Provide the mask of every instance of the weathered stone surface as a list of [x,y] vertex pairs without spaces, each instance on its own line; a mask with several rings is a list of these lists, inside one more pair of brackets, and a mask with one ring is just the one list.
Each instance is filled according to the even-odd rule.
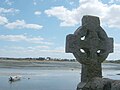
[[83,16],[82,21],[82,26],[77,29],[74,34],[71,34],[66,37],[66,52],[69,53],[73,53],[73,54],[79,63],[80,62],[82,65],[82,71],[81,80],[82,82],[86,82],[95,77],[102,77],[102,73],[101,64],[107,57],[109,53],[113,52],[113,40],[112,38],[108,38],[107,34],[105,32],[100,25],[100,22],[98,17],[92,16]]
[[78,84],[77,90],[111,90],[111,79],[103,78],[104,79],[97,77],[94,78],[90,80],[90,81],[85,84],[87,85],[83,85],[85,86],[81,88],[79,83],[79,86]]
[[[109,84],[112,84],[104,81],[104,78],[102,81],[102,72],[101,63],[107,58],[108,54],[113,52],[113,39],[108,37],[107,35],[100,25],[100,21],[98,17],[86,15],[87,16],[83,16],[82,21],[82,26],[81,26],[72,34],[67,35],[66,40],[66,52],[69,53],[73,53],[78,62],[82,64],[81,82],[81,83],[78,84],[78,86],[77,90],[108,90],[110,89],[103,89],[107,84],[107,88],[108,88]],[[98,82],[97,81],[96,77],[100,78]],[[102,83],[101,84],[101,85],[98,84]],[[97,89],[94,89],[95,88]]]
[[111,90],[120,90],[120,80],[113,80],[111,84]]
[[120,80],[114,80],[106,78],[102,78],[96,77],[94,79],[93,77],[90,81],[86,82],[82,82],[78,84],[77,89],[78,90],[120,90]]

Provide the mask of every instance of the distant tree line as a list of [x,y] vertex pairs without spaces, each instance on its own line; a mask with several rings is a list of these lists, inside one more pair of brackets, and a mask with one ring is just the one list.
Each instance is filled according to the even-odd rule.
[[45,57],[32,58],[14,58],[4,57],[0,57],[1,60],[35,60],[48,61],[66,61],[75,62],[77,60],[75,59],[67,59],[57,58]]

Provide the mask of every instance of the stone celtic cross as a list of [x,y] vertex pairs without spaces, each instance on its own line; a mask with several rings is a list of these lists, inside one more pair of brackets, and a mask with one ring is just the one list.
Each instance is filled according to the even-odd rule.
[[75,34],[71,34],[67,35],[66,40],[66,52],[69,53],[73,53],[73,54],[78,62],[82,64],[81,78],[81,82],[87,82],[93,78],[96,77],[102,77],[102,74],[101,63],[107,58],[108,54],[113,52],[113,38],[109,38],[103,29],[100,25],[100,21],[98,17],[86,15],[87,16],[83,16],[82,21],[82,26],[77,29],[74,33]]

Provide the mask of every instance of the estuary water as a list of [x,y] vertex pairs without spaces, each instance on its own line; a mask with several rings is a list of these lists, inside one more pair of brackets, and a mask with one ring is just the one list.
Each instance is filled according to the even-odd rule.
[[[77,85],[80,81],[81,71],[78,69],[53,69],[55,68],[47,70],[47,66],[44,70],[39,67],[29,67],[31,68],[25,67],[19,67],[3,68],[4,67],[0,68],[0,90],[76,90]],[[111,64],[107,63],[102,65],[103,69],[103,77],[107,78],[116,79],[120,79],[120,64]],[[10,82],[8,80],[9,76],[19,75],[20,77],[21,75],[21,79],[20,81]]]

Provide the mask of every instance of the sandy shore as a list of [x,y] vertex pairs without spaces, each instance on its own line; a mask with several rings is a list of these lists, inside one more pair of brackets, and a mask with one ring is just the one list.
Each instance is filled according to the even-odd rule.
[[33,60],[0,60],[0,68],[5,68],[20,67],[30,67],[28,68],[32,67],[36,68],[34,67],[40,67],[42,69],[43,68],[52,69],[56,68],[54,69],[80,69],[81,67],[81,66],[78,62],[74,62],[62,61],[47,61]]

